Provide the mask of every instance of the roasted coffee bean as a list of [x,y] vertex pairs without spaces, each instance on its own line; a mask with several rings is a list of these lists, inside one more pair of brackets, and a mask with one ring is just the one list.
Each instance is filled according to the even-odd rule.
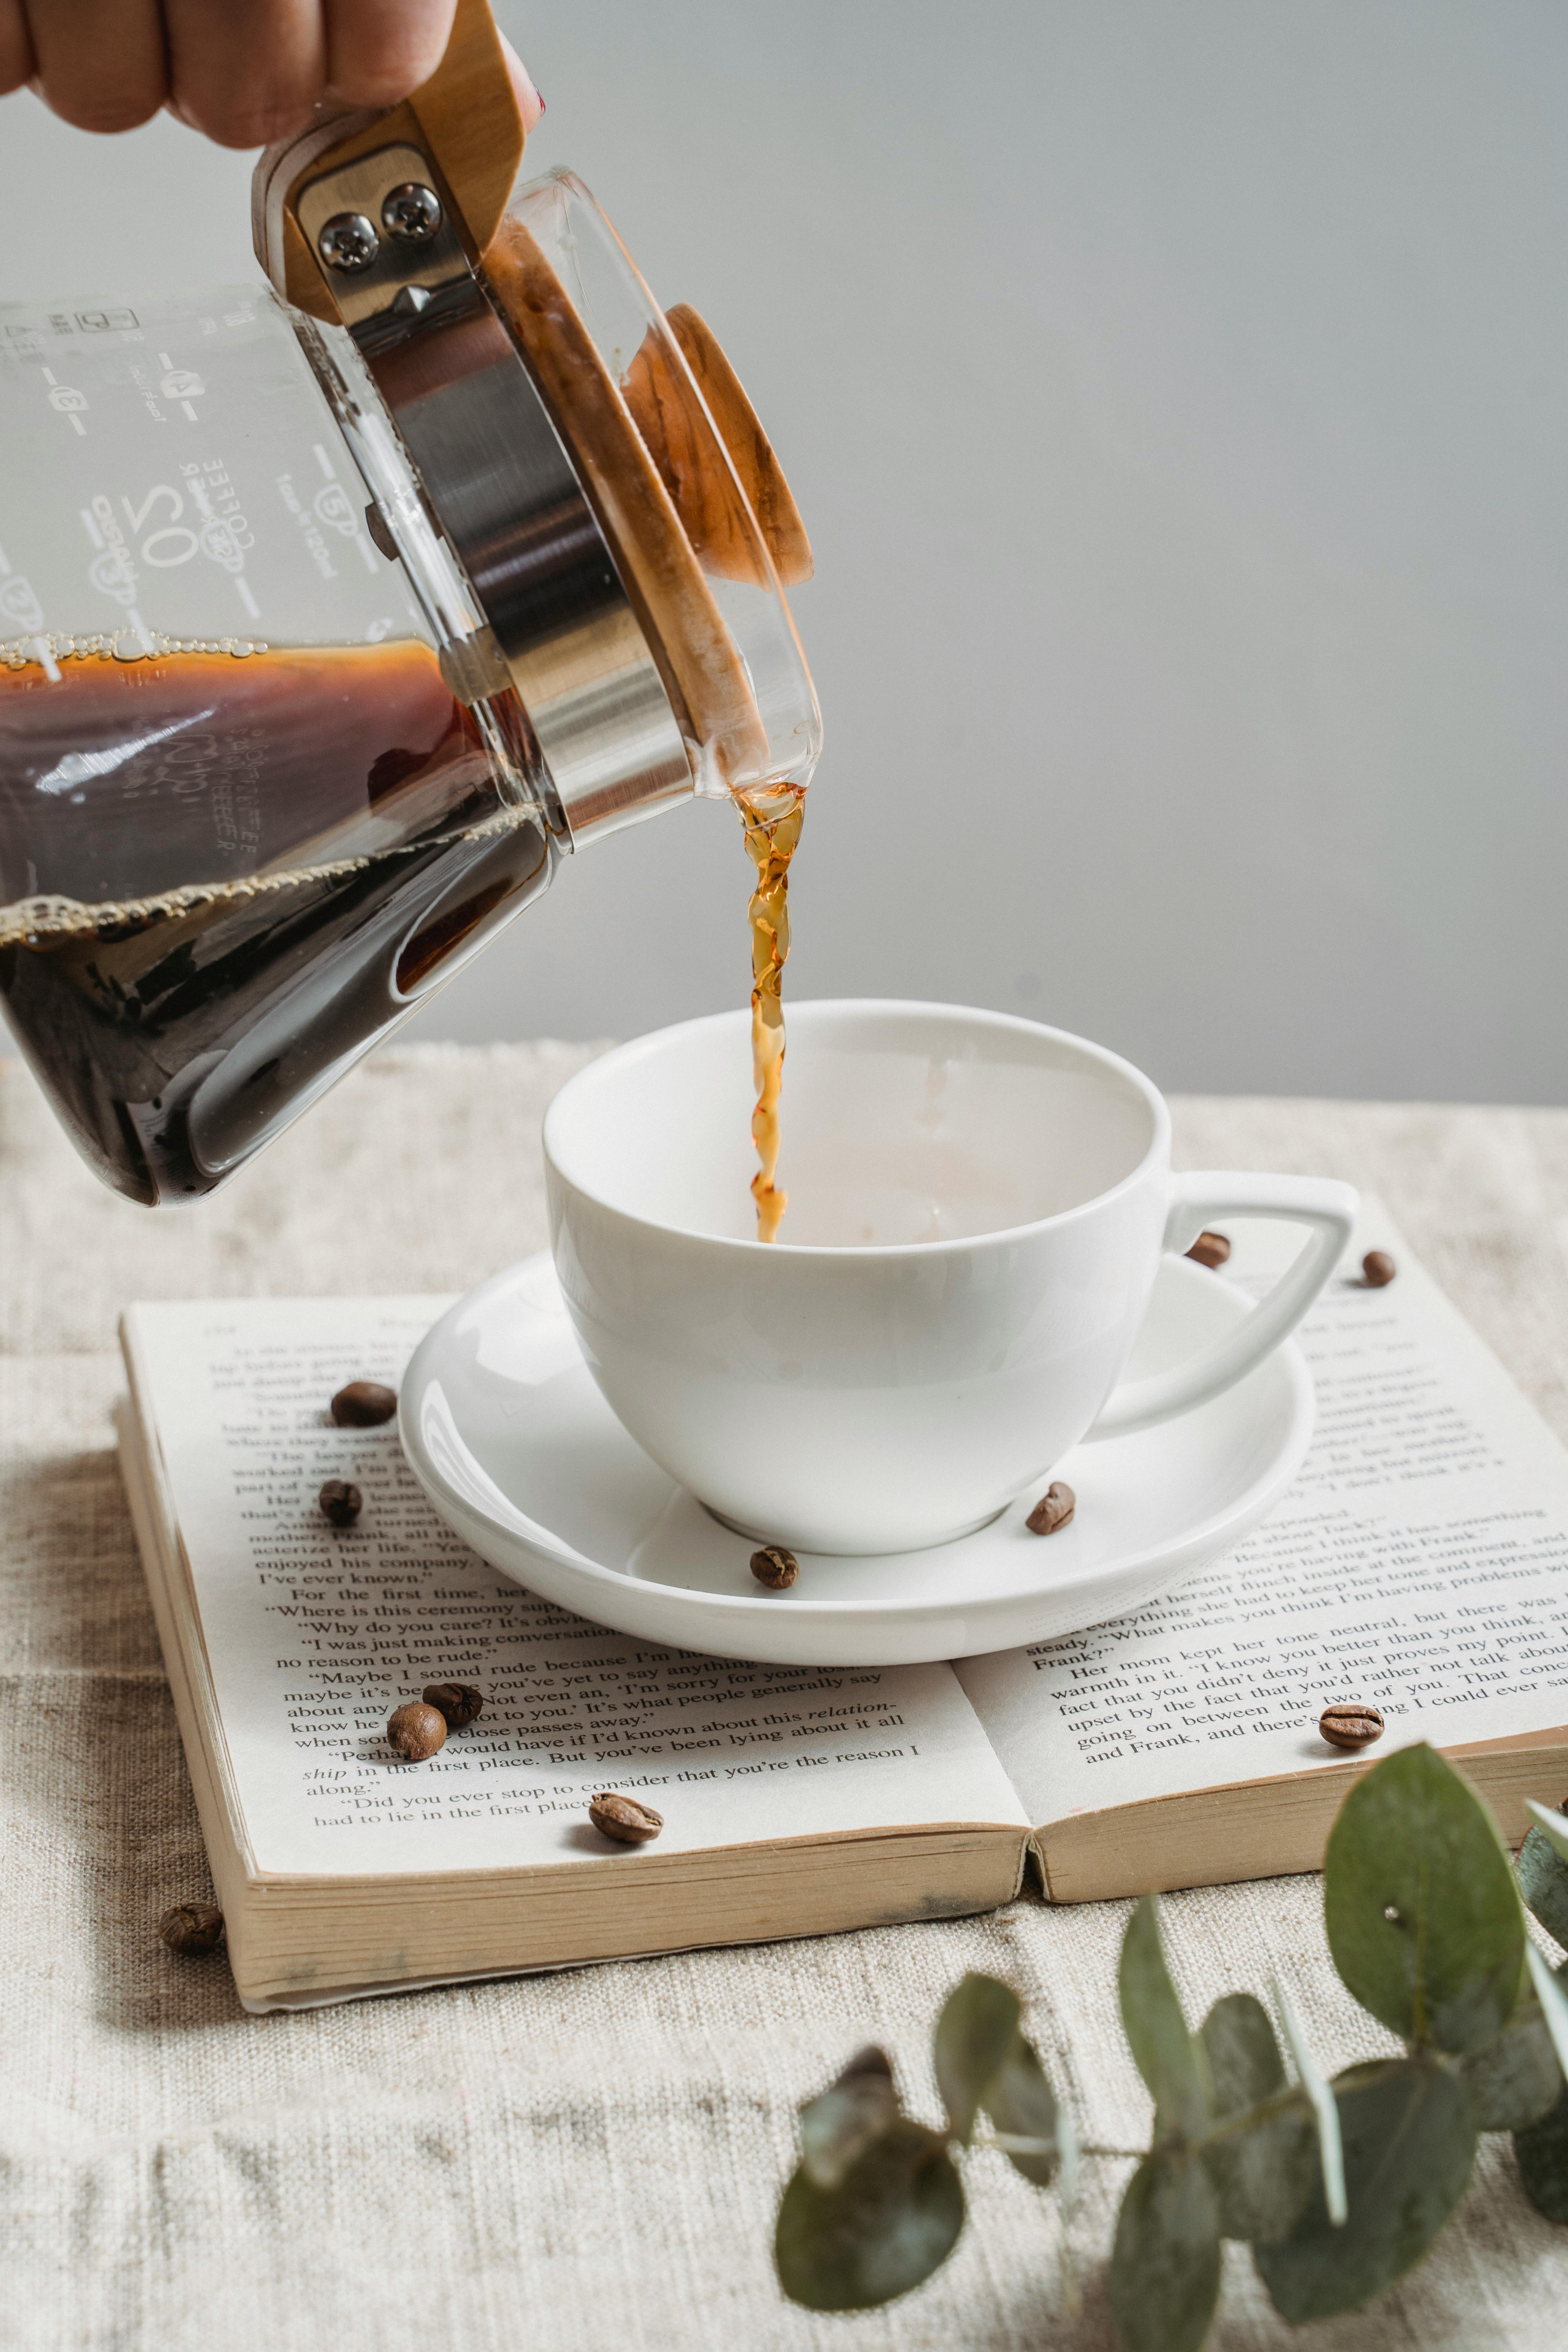
[[638,1846],[657,1838],[665,1824],[661,1813],[637,1801],[612,1792],[602,1792],[592,1797],[589,1809],[591,1822],[604,1835],[621,1843]]
[[456,1731],[465,1728],[478,1718],[482,1711],[484,1703],[482,1694],[474,1687],[456,1682],[448,1681],[426,1685],[422,1694],[424,1703],[442,1716],[449,1730]]
[[204,1957],[213,1952],[224,1936],[223,1912],[210,1904],[195,1903],[177,1906],[164,1911],[158,1921],[158,1936],[170,1949],[184,1957]]
[[1338,1703],[1325,1709],[1319,1718],[1319,1733],[1329,1745],[1351,1751],[1367,1747],[1381,1738],[1384,1729],[1384,1722],[1380,1711],[1373,1706],[1356,1703]]
[[392,1748],[406,1761],[416,1763],[427,1760],[440,1749],[448,1735],[446,1718],[434,1706],[421,1702],[409,1702],[398,1707],[388,1719],[385,1735]]
[[320,1488],[318,1499],[321,1511],[334,1527],[342,1528],[353,1526],[360,1516],[363,1507],[363,1494],[356,1485],[338,1479],[329,1479]]
[[799,1572],[798,1561],[793,1552],[782,1546],[767,1545],[753,1552],[750,1560],[751,1572],[759,1583],[771,1591],[783,1591],[792,1587],[797,1580]]
[[1076,1511],[1076,1496],[1071,1487],[1061,1482],[1053,1482],[1028,1516],[1026,1524],[1030,1531],[1039,1536],[1048,1536],[1071,1521]]
[[331,1399],[331,1412],[333,1423],[341,1426],[362,1427],[378,1426],[391,1420],[398,1410],[396,1391],[381,1383],[368,1381],[356,1381],[346,1384]]
[[1216,1269],[1224,1265],[1231,1255],[1232,1245],[1227,1236],[1215,1231],[1205,1229],[1184,1255],[1209,1269]]
[[1396,1270],[1395,1263],[1388,1254],[1381,1251],[1373,1251],[1364,1255],[1363,1261],[1363,1281],[1365,1287],[1375,1288],[1384,1286],[1395,1277]]

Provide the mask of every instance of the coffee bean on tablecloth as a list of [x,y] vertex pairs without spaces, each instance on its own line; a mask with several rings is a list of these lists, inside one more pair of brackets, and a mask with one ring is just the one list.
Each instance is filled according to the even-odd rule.
[[1185,1255],[1199,1264],[1210,1269],[1217,1269],[1226,1264],[1231,1254],[1232,1245],[1226,1234],[1211,1230],[1202,1232]]
[[391,1420],[398,1410],[396,1391],[382,1383],[362,1380],[349,1382],[333,1396],[331,1406],[331,1420],[339,1426],[363,1427],[378,1426]]
[[452,1681],[426,1685],[422,1695],[424,1703],[440,1713],[450,1731],[463,1730],[478,1718],[482,1711],[484,1703],[482,1694],[472,1686]]
[[1061,1482],[1053,1482],[1028,1516],[1026,1524],[1030,1531],[1040,1536],[1049,1536],[1071,1521],[1076,1511],[1076,1496],[1071,1487]]
[[345,1528],[353,1526],[359,1518],[363,1507],[363,1494],[356,1485],[338,1479],[328,1479],[320,1488],[318,1499],[321,1511],[333,1527]]
[[1363,1282],[1364,1286],[1374,1288],[1384,1286],[1394,1279],[1396,1272],[1395,1263],[1388,1254],[1382,1251],[1372,1251],[1364,1255],[1363,1261]]
[[658,1837],[665,1824],[662,1814],[640,1801],[614,1792],[600,1792],[592,1798],[589,1809],[592,1823],[604,1834],[620,1843],[640,1846]]
[[751,1554],[750,1571],[759,1583],[772,1591],[784,1591],[795,1584],[799,1572],[798,1561],[791,1550],[782,1546],[767,1544]]
[[158,1921],[158,1935],[167,1948],[183,1957],[205,1957],[214,1952],[224,1935],[224,1918],[221,1910],[210,1904],[195,1903],[175,1906],[164,1911]]
[[410,1763],[427,1761],[444,1745],[448,1732],[446,1719],[434,1706],[422,1702],[409,1702],[398,1707],[387,1721],[386,1737],[395,1752]]
[[1385,1721],[1376,1706],[1359,1703],[1336,1703],[1324,1710],[1319,1719],[1319,1733],[1329,1745],[1347,1750],[1354,1750],[1368,1747],[1383,1736]]

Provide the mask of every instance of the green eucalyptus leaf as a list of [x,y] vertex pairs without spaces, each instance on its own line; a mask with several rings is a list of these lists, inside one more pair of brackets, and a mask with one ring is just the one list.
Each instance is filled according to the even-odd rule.
[[1481,2131],[1519,2130],[1539,2119],[1552,2108],[1563,2086],[1563,2071],[1538,1998],[1531,1990],[1523,1996],[1500,2038],[1482,2050],[1468,2053],[1458,2062],[1457,2071],[1468,2093],[1477,2127]]
[[1208,2061],[1215,2117],[1221,2118],[1252,2109],[1284,2086],[1286,2079],[1283,2061],[1271,2022],[1261,2002],[1249,1993],[1240,1992],[1225,1996],[1213,2006],[1199,2032]]
[[1563,1859],[1568,1859],[1568,1813],[1543,1805],[1534,1800],[1526,1800],[1526,1807],[1545,1839]]
[[1249,2241],[1279,2239],[1288,2234],[1304,2206],[1318,2168],[1317,2134],[1310,2103],[1303,2094],[1289,2106],[1276,2104],[1286,2086],[1285,2067],[1274,2030],[1264,2006],[1250,1993],[1234,1993],[1215,2002],[1199,2032],[1208,2062],[1216,2132],[1203,2147],[1203,2158],[1218,2201],[1222,2236]]
[[1301,2092],[1288,2095],[1289,2104],[1232,2120],[1228,2127],[1202,2145],[1201,2155],[1216,2196],[1223,2237],[1268,2243],[1288,2237],[1303,2211],[1320,2175],[1318,2135],[1310,2103]]
[[1157,1898],[1150,1895],[1138,1905],[1124,1937],[1120,1960],[1119,1987],[1122,2024],[1139,2072],[1156,2102],[1156,2137],[1176,2134],[1195,2141],[1205,2135],[1211,2120],[1206,2061],[1202,2045],[1189,2032],[1165,1961],[1159,1927]]
[[1302,2091],[1311,2109],[1317,2131],[1321,2178],[1326,2214],[1331,2225],[1340,2227],[1347,2217],[1343,2150],[1339,2111],[1332,2090],[1322,2074],[1285,1983],[1276,1979],[1273,1989]]
[[858,2310],[883,2304],[920,2284],[942,2264],[958,2238],[965,2216],[962,2184],[946,2150],[945,2137],[900,2116],[867,2144],[836,2187],[824,2187],[801,2166],[785,2187],[775,2231],[775,2259],[782,2287],[790,2299],[813,2310]]
[[934,2067],[952,2134],[967,2145],[988,2086],[1000,2072],[1018,2039],[1020,2003],[1009,1987],[991,1976],[971,1972],[965,1975],[948,1998],[939,2016],[934,2035]]
[[1434,1749],[1421,1743],[1391,1755],[1352,1788],[1335,1823],[1325,1855],[1325,1924],[1333,1958],[1347,1988],[1364,2007],[1402,2038],[1457,2053],[1482,2048],[1501,2032],[1518,1995],[1523,1962],[1524,1929],[1520,1900],[1505,1851],[1482,1801]]
[[1531,1988],[1540,2004],[1544,2022],[1562,2070],[1568,2076],[1568,1997],[1560,1979],[1533,1944],[1529,1944],[1525,1952]]
[[1568,1861],[1538,1824],[1530,1829],[1517,1857],[1517,1873],[1522,1897],[1528,1907],[1559,1945],[1568,1949]]
[[899,2115],[899,2102],[887,2053],[874,2045],[858,2051],[829,2089],[801,2109],[800,2119],[804,2168],[823,2188],[835,2187],[865,2147]]
[[1213,2317],[1219,2292],[1221,2259],[1218,2208],[1205,2166],[1196,2151],[1176,2147],[1155,2151],[1142,2160],[1127,2189],[1121,2208],[1107,2282],[1110,2307],[1124,2352],[1199,2352]]
[[1355,2066],[1335,2079],[1335,2089],[1344,2155],[1349,2216],[1341,2227],[1331,2223],[1320,2183],[1290,2235],[1279,2244],[1255,2246],[1253,2259],[1280,2315],[1296,2325],[1359,2308],[1401,2278],[1420,2261],[1458,2204],[1468,2179],[1476,2145],[1476,2130],[1464,2087],[1439,2062],[1418,2056]]
[[1033,2140],[1040,2144],[1037,2153],[1011,2148],[1005,2151],[1012,2165],[1037,2187],[1047,2187],[1061,2162],[1064,2117],[1060,2114],[1047,2077],[1035,2049],[1022,2034],[1015,2032],[1006,2057],[983,2094],[984,2110],[997,2131],[1011,2138]]
[[1568,2086],[1564,2086],[1549,2112],[1525,2128],[1516,2130],[1513,2144],[1524,2186],[1532,2201],[1546,2219],[1568,2223]]

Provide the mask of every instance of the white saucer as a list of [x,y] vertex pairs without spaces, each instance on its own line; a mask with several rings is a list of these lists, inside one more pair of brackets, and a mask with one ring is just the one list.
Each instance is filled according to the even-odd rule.
[[[801,1554],[798,1583],[782,1594],[761,1591],[748,1570],[752,1542],[726,1529],[652,1462],[620,1426],[584,1364],[546,1253],[485,1282],[438,1320],[415,1352],[402,1387],[399,1426],[407,1460],[442,1517],[484,1559],[541,1596],[596,1622],[658,1643],[747,1660],[794,1664],[904,1664],[1005,1649],[1072,1632],[1122,1613],[1205,1566],[1257,1527],[1297,1473],[1312,1433],[1314,1391],[1300,1352],[1289,1342],[1225,1396],[1155,1429],[1079,1447],[1055,1468],[1078,1495],[1076,1519],[1047,1538],[1031,1535],[1023,1523],[1045,1479],[984,1528],[948,1545],[913,1553],[849,1558]],[[1131,1372],[1160,1370],[1221,1336],[1248,1307],[1247,1297],[1221,1277],[1184,1260],[1164,1259]]]

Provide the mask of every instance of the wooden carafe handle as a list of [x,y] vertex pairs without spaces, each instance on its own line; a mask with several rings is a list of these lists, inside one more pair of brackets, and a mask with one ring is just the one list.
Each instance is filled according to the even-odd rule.
[[258,258],[276,288],[290,304],[330,324],[340,315],[329,285],[298,224],[293,205],[302,182],[401,139],[421,149],[434,163],[471,258],[477,260],[496,233],[522,160],[525,131],[489,0],[458,0],[448,45],[434,75],[402,104],[387,111],[324,117],[306,131],[263,152],[253,178],[253,234]]

